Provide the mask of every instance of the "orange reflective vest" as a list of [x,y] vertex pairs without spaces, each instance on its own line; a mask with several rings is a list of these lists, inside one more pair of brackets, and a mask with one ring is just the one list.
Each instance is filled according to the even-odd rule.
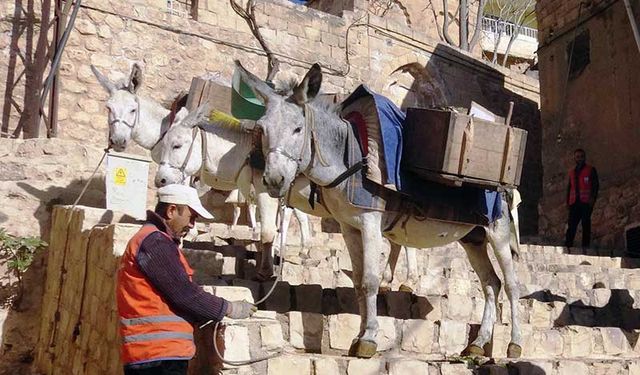
[[[578,182],[579,198],[580,202],[584,203],[588,203],[591,198],[592,186],[593,182],[591,177],[592,175],[592,167],[586,163],[580,171],[578,177]],[[570,181],[569,201],[569,205],[573,205],[576,201],[576,180],[575,169],[571,169],[569,173]]]
[[[162,360],[189,360],[195,355],[195,347],[193,339],[193,328],[191,324],[174,313],[161,296],[147,280],[137,265],[136,256],[142,242],[147,236],[159,230],[154,225],[146,224],[130,240],[122,257],[118,273],[118,280],[116,294],[120,325],[119,332],[122,338],[121,355],[122,362],[126,365]],[[182,253],[177,249],[181,261],[190,279],[193,273]],[[169,236],[162,232],[166,236],[170,240]]]

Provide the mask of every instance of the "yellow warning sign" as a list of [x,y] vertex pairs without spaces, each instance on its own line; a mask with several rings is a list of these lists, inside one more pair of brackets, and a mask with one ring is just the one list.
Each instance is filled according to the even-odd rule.
[[127,180],[127,169],[122,167],[121,167],[115,169],[114,182],[117,185],[125,185]]

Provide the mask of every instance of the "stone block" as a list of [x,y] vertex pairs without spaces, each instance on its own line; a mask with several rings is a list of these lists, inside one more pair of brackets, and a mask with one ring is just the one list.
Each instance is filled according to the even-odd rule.
[[337,294],[335,289],[323,289],[322,298],[322,315],[332,315],[340,313],[340,309],[338,305],[338,301]]
[[455,294],[449,294],[447,300],[447,312],[444,318],[446,319],[462,321],[470,321],[473,310],[473,303],[472,298],[467,295]]
[[289,319],[289,336],[291,345],[298,349],[304,349],[308,351],[316,352],[320,351],[322,342],[324,317],[320,314],[308,313],[293,311],[288,313]]
[[283,266],[283,271],[282,280],[289,283],[291,285],[299,285],[304,283],[304,267],[300,265],[293,264],[285,262]]
[[433,321],[442,319],[441,306],[441,297],[428,297],[417,296],[414,300],[411,307],[411,318],[416,319],[428,319]]
[[534,355],[539,358],[555,357],[559,357],[562,355],[564,344],[561,333],[556,330],[542,330],[544,331],[534,332],[532,337],[533,349]]
[[398,346],[399,343],[396,331],[395,322],[396,321],[394,318],[385,316],[378,316],[377,318],[379,325],[379,329],[376,338],[378,345],[378,350],[383,351],[392,349]]
[[311,375],[311,363],[309,358],[298,356],[286,356],[286,355],[269,359],[267,364],[268,370],[267,375],[273,375],[292,374],[301,375]]
[[389,375],[411,375],[416,374],[425,375],[429,375],[428,363],[416,360],[412,360],[405,359],[396,361],[389,362]]
[[448,355],[458,355],[463,351],[467,344],[467,332],[468,328],[466,323],[457,321],[445,320],[440,322],[438,341],[441,354]]
[[552,326],[551,321],[551,317],[553,308],[551,304],[537,301],[532,299],[528,301],[530,309],[529,319],[529,323],[535,327],[544,328],[548,328]]
[[203,289],[207,292],[214,295],[225,299],[229,301],[247,301],[253,304],[254,300],[250,290],[248,288],[236,286],[203,286]]
[[410,292],[391,291],[384,294],[387,312],[388,315],[398,319],[411,319],[411,298],[412,296]]
[[620,328],[616,327],[603,327],[599,329],[602,335],[603,341],[604,354],[608,355],[617,356],[625,354],[631,350],[628,340],[624,332]]
[[318,313],[322,313],[322,295],[323,291],[321,285],[299,285],[293,288],[293,296],[295,301],[294,308],[298,311],[305,312]]
[[[290,289],[290,285],[286,282],[278,282],[270,296],[261,304],[260,309],[271,310],[282,313],[290,311],[291,306]],[[275,281],[261,282],[261,298],[265,296],[271,289]]]
[[568,375],[585,374],[589,374],[589,367],[586,363],[573,361],[564,360],[566,361],[560,361],[557,368],[557,375]]
[[466,366],[468,365],[464,364],[444,363],[440,366],[441,375],[473,375],[473,371]]
[[245,361],[250,359],[250,351],[249,353],[250,345],[249,336],[247,327],[234,325],[225,326],[224,337],[225,349],[223,354],[225,359],[233,361]]
[[358,302],[356,296],[355,289],[351,288],[347,288],[337,287],[336,290],[337,299],[338,301],[339,311],[343,313],[354,314],[358,314],[359,312]]
[[305,269],[304,278],[304,284],[314,284],[319,285],[323,288],[333,288],[337,286],[354,287],[351,281],[343,272],[339,272],[347,279],[342,280],[342,285],[337,285],[336,277],[336,273],[332,269],[328,267],[311,267]]
[[443,276],[421,276],[420,281],[418,287],[418,292],[422,295],[442,295],[447,294],[448,290],[448,279]]
[[338,363],[334,359],[328,358],[318,358],[314,360],[314,369],[316,375],[327,374],[340,374],[340,369]]
[[369,358],[371,359],[358,359],[350,360],[348,364],[347,371],[347,375],[379,375],[384,373],[384,362],[378,359]]
[[261,325],[260,331],[262,346],[266,351],[276,350],[283,347],[285,341],[284,340],[281,327],[279,323],[269,324]]
[[414,320],[405,320],[403,323],[402,340],[401,349],[407,351],[425,354],[431,354],[435,327],[433,322],[425,320],[416,319]]
[[329,316],[329,333],[330,347],[334,349],[348,350],[354,338],[356,338],[359,332],[360,322],[360,316],[353,314],[338,314]]
[[255,301],[259,300],[260,294],[260,283],[255,281],[236,278],[232,280],[232,285],[238,287],[243,287],[249,289],[250,292],[253,297],[254,301]]
[[274,320],[277,318],[277,313],[274,311],[263,310],[259,310],[255,312],[255,313],[252,317],[253,319]]
[[592,353],[593,349],[592,334],[593,330],[589,327],[575,326],[568,326],[561,329],[562,334],[565,347],[563,355],[567,358],[587,357]]
[[349,288],[353,288],[354,286],[352,279],[343,271],[342,270],[336,273],[335,272],[336,282],[335,284],[336,288],[344,287]]

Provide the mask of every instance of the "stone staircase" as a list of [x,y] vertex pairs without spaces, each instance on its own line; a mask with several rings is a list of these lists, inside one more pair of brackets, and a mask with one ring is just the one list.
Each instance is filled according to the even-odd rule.
[[[298,237],[290,235],[283,263],[283,278],[270,298],[260,305],[260,312],[251,319],[234,321],[225,319],[224,342],[229,345],[223,356],[233,361],[254,359],[283,350],[283,355],[247,366],[224,368],[223,374],[473,374],[640,374],[640,346],[637,342],[640,332],[640,272],[633,268],[640,266],[638,260],[587,255],[569,254],[566,248],[552,246],[522,245],[516,271],[520,281],[521,297],[518,305],[524,339],[522,360],[510,361],[505,358],[510,336],[510,307],[502,291],[500,297],[499,312],[492,341],[484,348],[491,360],[478,361],[459,357],[460,353],[476,336],[482,316],[484,301],[478,280],[471,268],[462,249],[456,244],[417,252],[420,277],[412,292],[399,292],[397,287],[407,279],[404,254],[400,256],[391,292],[378,294],[378,353],[374,358],[365,360],[347,357],[347,350],[358,331],[360,321],[352,282],[350,278],[351,265],[340,234],[316,233],[310,244],[309,258],[301,257]],[[273,284],[250,281],[254,274],[257,254],[252,250],[255,237],[248,228],[223,229],[217,224],[209,229],[214,233],[225,233],[227,240],[208,241],[212,236],[207,231],[194,242],[185,244],[186,254],[196,273],[195,278],[212,293],[231,299],[261,299]]]

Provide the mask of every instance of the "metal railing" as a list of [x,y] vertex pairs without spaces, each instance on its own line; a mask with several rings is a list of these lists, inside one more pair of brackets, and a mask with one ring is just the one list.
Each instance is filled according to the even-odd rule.
[[[482,30],[487,32],[491,32],[497,34],[501,33],[510,36],[516,33],[519,26],[511,22],[500,19],[485,16],[482,20]],[[538,30],[533,28],[522,26],[520,29],[519,35],[525,36],[537,39]]]

